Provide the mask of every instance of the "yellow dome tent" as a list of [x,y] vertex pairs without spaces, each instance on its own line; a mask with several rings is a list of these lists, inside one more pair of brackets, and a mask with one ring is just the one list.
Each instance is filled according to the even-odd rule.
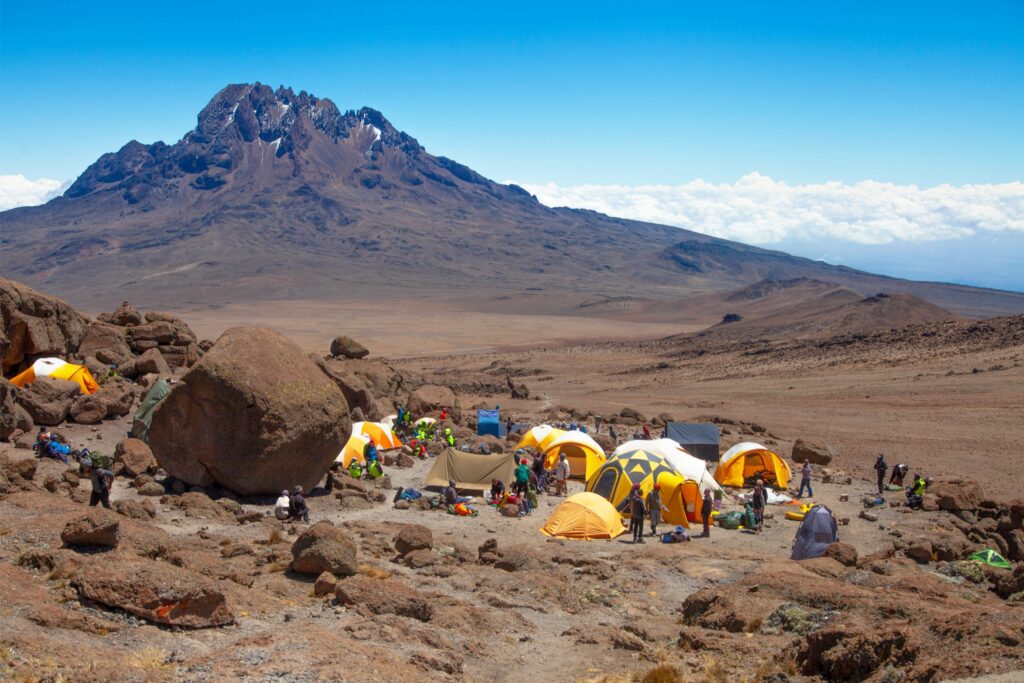
[[533,448],[543,453],[547,446],[557,438],[566,433],[564,430],[558,429],[545,424],[532,427],[520,440],[515,449]]
[[43,358],[35,361],[31,367],[12,378],[10,382],[16,386],[23,387],[32,383],[36,378],[44,376],[74,382],[78,384],[83,394],[93,394],[99,390],[99,385],[85,366],[72,364],[57,358]]
[[364,465],[365,461],[363,454],[364,448],[369,441],[368,437],[357,433],[353,433],[348,440],[342,450],[337,457],[335,462],[340,463],[342,467],[347,468],[352,461],[356,460],[359,464]]
[[773,484],[781,488],[786,488],[792,475],[788,464],[778,455],[759,443],[745,442],[732,447],[722,456],[714,475],[715,480],[724,486],[740,487],[751,486],[753,477],[758,474],[762,474],[766,484]]
[[652,490],[655,482],[661,485],[662,512],[661,519],[667,523],[688,526],[687,501],[697,501],[701,495],[697,482],[687,479],[669,465],[667,460],[660,455],[640,449],[613,457],[604,462],[587,482],[586,491],[596,493],[609,501],[622,516],[629,516],[629,496],[634,484],[639,484],[644,498]]
[[352,434],[359,434],[373,439],[378,448],[385,450],[402,447],[402,441],[396,436],[388,425],[381,423],[363,421],[353,423],[352,430]]
[[597,539],[613,539],[625,531],[621,517],[612,504],[598,494],[587,492],[580,492],[567,498],[554,510],[544,526],[540,531],[547,536],[584,540]]
[[601,446],[585,433],[578,431],[569,431],[562,434],[550,442],[543,451],[546,469],[553,469],[557,463],[562,453],[566,454],[570,467],[570,477],[588,480],[605,460],[605,455]]

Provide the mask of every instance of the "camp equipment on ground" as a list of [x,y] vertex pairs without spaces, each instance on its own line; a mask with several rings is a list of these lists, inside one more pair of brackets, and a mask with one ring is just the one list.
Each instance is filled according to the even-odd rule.
[[42,358],[35,361],[31,367],[10,379],[10,383],[21,388],[31,384],[37,377],[47,377],[74,382],[79,385],[82,394],[93,394],[99,390],[99,385],[85,366],[73,364],[58,358]]
[[613,505],[600,495],[589,492],[581,492],[567,498],[554,510],[541,531],[548,536],[575,539],[613,539],[625,531],[620,515]]
[[761,474],[765,483],[774,485],[784,490],[792,476],[789,466],[779,455],[759,444],[752,442],[743,442],[729,449],[722,457],[714,473],[714,479],[724,486],[742,487],[752,485],[751,480],[756,474]]

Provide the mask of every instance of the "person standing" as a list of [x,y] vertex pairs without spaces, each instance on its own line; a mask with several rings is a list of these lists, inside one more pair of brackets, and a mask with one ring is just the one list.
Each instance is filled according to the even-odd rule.
[[657,526],[660,521],[661,509],[661,488],[659,483],[655,483],[651,491],[648,495],[646,501],[648,515],[651,529],[650,536],[657,536]]
[[531,510],[529,500],[529,490],[530,468],[526,465],[525,457],[521,460],[517,460],[518,464],[515,470],[515,490],[518,500],[522,501],[524,506],[525,514],[530,514]]
[[556,467],[556,494],[565,497],[567,494],[567,481],[569,477],[571,468],[565,453],[561,453],[559,461]]
[[707,489],[704,493],[701,509],[701,513],[703,525],[703,530],[702,537],[706,538],[710,538],[710,524],[713,507],[713,503],[711,490]]
[[883,454],[879,452],[874,466],[877,476],[877,482],[878,494],[882,496],[884,489],[884,480],[888,467]]
[[644,543],[643,534],[644,521],[646,516],[646,512],[641,489],[639,484],[634,484],[633,488],[630,495],[630,530],[633,536],[633,543]]
[[642,426],[643,438],[646,440],[651,440],[652,438],[651,432],[648,425],[645,422]]
[[105,509],[111,509],[109,498],[110,488],[114,477],[113,473],[108,470],[101,468],[94,468],[91,460],[85,457],[80,464],[82,473],[89,476],[91,485],[91,491],[89,505],[91,507],[101,504]]
[[813,491],[811,485],[811,464],[809,460],[805,460],[802,467],[802,471],[801,482],[797,498],[802,498],[805,487],[809,497],[813,497]]
[[763,530],[763,518],[766,501],[766,496],[762,480],[758,479],[753,491],[751,503],[755,519],[756,532],[759,533]]

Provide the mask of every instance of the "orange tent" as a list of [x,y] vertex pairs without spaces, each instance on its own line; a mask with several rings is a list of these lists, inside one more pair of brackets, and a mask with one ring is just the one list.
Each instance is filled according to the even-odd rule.
[[78,384],[83,394],[93,394],[99,390],[99,385],[85,366],[72,364],[57,358],[43,358],[35,361],[30,368],[12,378],[9,382],[21,388],[33,383],[37,377],[49,377],[74,382]]

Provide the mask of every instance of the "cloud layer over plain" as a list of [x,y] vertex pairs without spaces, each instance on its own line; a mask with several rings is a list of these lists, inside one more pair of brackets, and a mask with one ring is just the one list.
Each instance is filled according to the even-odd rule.
[[921,188],[915,185],[898,185],[869,180],[851,184],[835,182],[794,186],[754,172],[731,184],[712,184],[699,179],[680,185],[587,185],[562,187],[555,184],[517,183],[547,205],[590,209],[615,216],[687,228],[694,231],[753,244],[775,244],[785,241],[808,241],[837,240],[866,245],[879,245],[897,242],[920,242],[966,238],[985,232],[1024,232],[1024,182]]
[[0,175],[0,211],[23,206],[29,206],[41,204],[61,194],[67,187],[67,183],[62,181],[44,178],[30,180],[23,175]]

